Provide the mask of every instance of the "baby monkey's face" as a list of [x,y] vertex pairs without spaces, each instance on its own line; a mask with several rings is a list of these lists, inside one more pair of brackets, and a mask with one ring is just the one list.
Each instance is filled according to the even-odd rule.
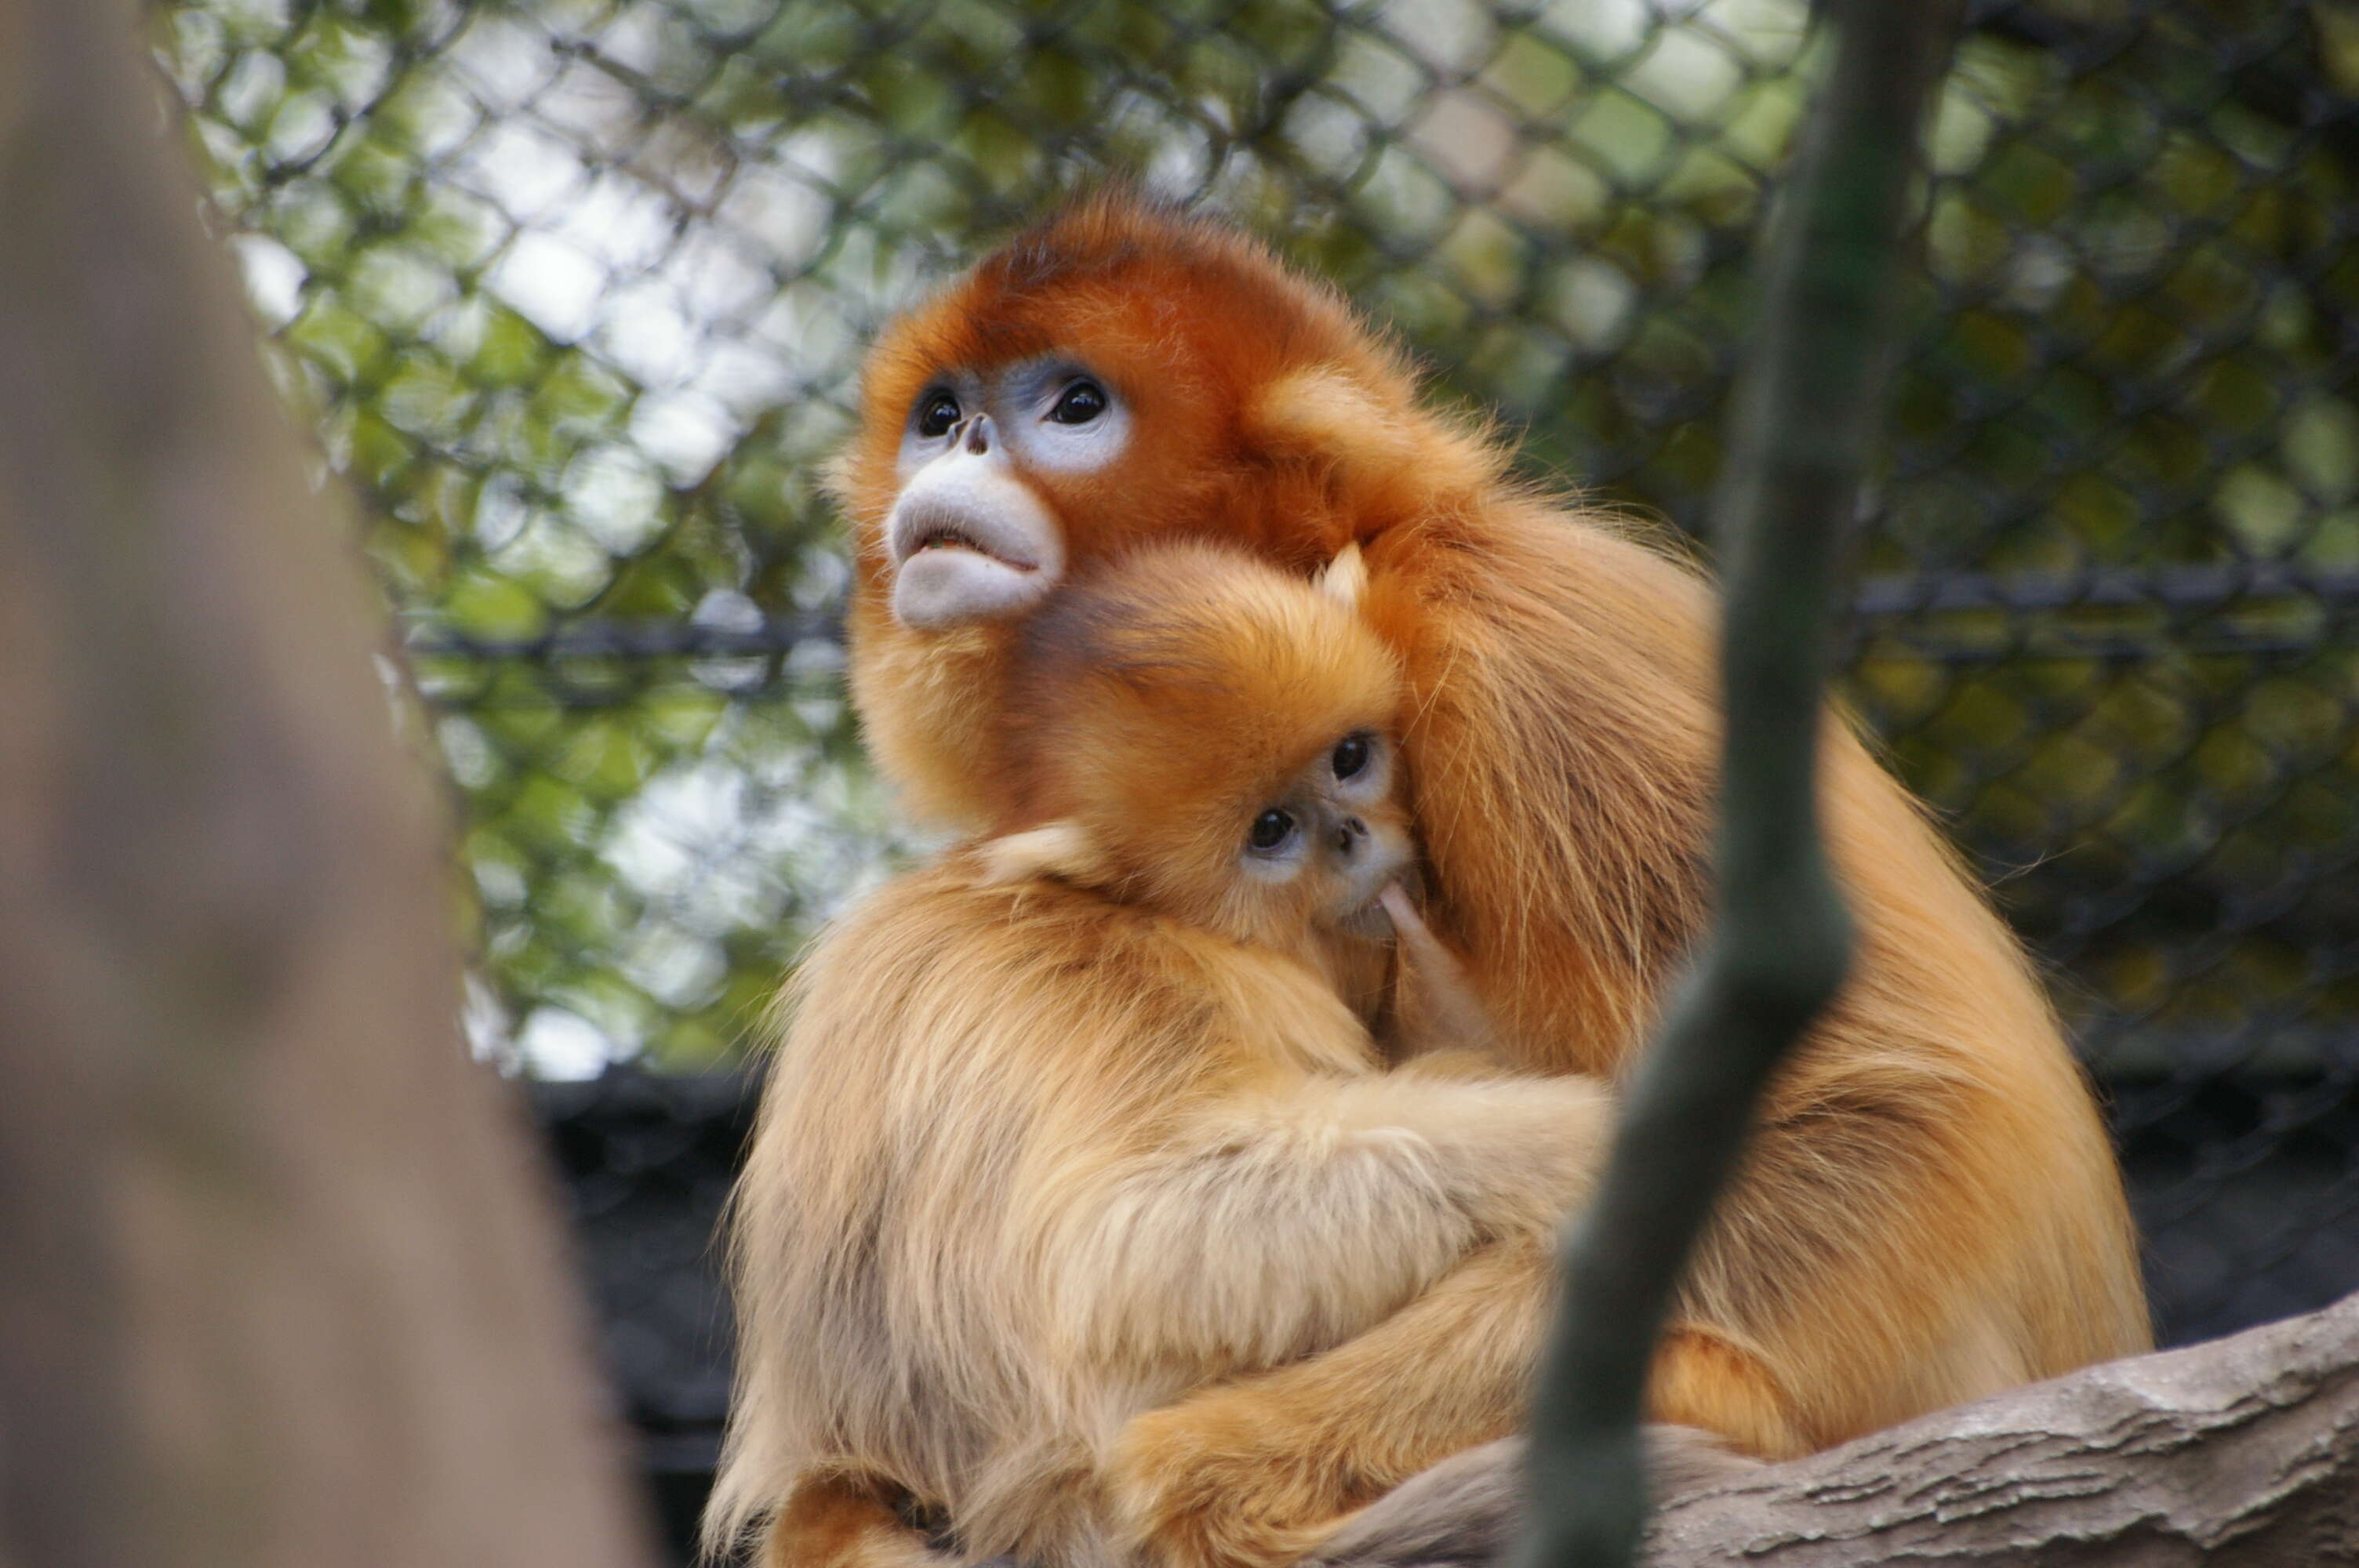
[[1403,702],[1396,659],[1356,610],[1365,571],[1353,550],[1314,582],[1299,579],[1236,552],[1194,540],[1169,540],[1116,557],[1060,590],[1027,625],[1012,665],[1007,769],[1024,809],[989,859],[999,879],[1028,867],[1106,891],[1118,899],[1237,939],[1321,959],[1391,933],[1378,896],[1414,862],[1404,767],[1394,738]]
[[1413,878],[1416,854],[1395,743],[1384,728],[1389,712],[1373,704],[1306,756],[1231,713],[1226,733],[1212,716],[1183,715],[1155,702],[1130,705],[1117,736],[1101,732],[1097,745],[1069,744],[1059,795],[1061,807],[1049,826],[1002,838],[989,856],[995,880],[1041,871],[1229,937],[1323,961],[1380,944],[1394,932],[1379,899],[1387,887]]
[[1266,903],[1271,925],[1308,926],[1354,936],[1382,937],[1391,927],[1377,901],[1385,888],[1406,875],[1414,860],[1408,816],[1395,789],[1395,750],[1387,736],[1370,729],[1358,729],[1339,738],[1245,822],[1234,861],[1245,903]]

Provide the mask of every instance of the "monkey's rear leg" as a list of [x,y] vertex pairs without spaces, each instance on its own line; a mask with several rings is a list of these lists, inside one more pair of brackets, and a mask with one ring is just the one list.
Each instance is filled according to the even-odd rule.
[[[1395,1316],[1328,1352],[1269,1372],[1230,1382],[1131,1421],[1107,1463],[1107,1488],[1146,1561],[1169,1568],[1276,1568],[1313,1551],[1349,1514],[1447,1456],[1517,1431],[1523,1422],[1544,1327],[1554,1301],[1555,1263],[1538,1242],[1494,1242]],[[1781,1395],[1756,1361],[1729,1338],[1688,1326],[1667,1335],[1654,1369],[1650,1420],[1702,1427],[1756,1454],[1799,1453]]]

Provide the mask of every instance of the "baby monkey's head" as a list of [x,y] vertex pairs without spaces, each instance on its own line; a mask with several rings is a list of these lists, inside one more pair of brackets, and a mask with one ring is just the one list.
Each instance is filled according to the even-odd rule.
[[1390,930],[1377,895],[1408,871],[1414,857],[1395,740],[1401,694],[1397,663],[1355,610],[1364,574],[1355,552],[1340,558],[1314,586],[1232,550],[1196,541],[1162,541],[1112,558],[1065,587],[1027,622],[1010,668],[1010,769],[1021,811],[988,852],[997,875],[1053,874],[1237,938],[1286,947],[1334,935],[1380,937]]

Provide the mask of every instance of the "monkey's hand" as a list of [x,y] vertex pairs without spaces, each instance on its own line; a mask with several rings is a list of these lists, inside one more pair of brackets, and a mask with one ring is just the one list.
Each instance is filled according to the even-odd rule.
[[1411,1059],[1446,1053],[1453,1056],[1495,1056],[1499,1040],[1491,1021],[1456,955],[1430,930],[1402,887],[1397,882],[1384,890],[1379,900],[1394,927],[1400,963],[1395,1011],[1396,1054]]

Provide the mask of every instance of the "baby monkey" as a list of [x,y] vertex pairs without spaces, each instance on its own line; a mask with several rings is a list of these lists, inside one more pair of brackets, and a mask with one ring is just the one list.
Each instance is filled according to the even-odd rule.
[[[733,1220],[741,1380],[707,1532],[716,1549],[761,1531],[770,1568],[947,1563],[910,1521],[944,1526],[965,1561],[1007,1552],[1036,1568],[1089,1568],[1162,1555],[1158,1522],[1131,1507],[1190,1464],[1133,1421],[1223,1378],[1298,1361],[1353,1338],[1500,1248],[1541,1248],[1593,1182],[1609,1111],[1604,1088],[1582,1076],[1511,1079],[1451,1051],[1393,1065],[1481,1022],[1405,892],[1416,859],[1396,742],[1402,693],[1394,659],[1352,607],[1360,568],[1348,552],[1316,587],[1209,544],[1161,542],[1071,581],[1016,634],[1004,756],[1013,810],[992,837],[887,886],[831,930],[799,968]],[[1396,1475],[1358,1475],[1359,1502],[1441,1455],[1402,1452]],[[1518,1411],[1470,1417],[1469,1444],[1509,1431]],[[1418,982],[1401,1008],[1386,981],[1398,950]],[[1368,1390],[1368,1422],[1381,1431],[1386,1390]],[[1308,1551],[1334,1521],[1299,1532]]]
[[1390,1060],[1446,1051],[1471,1068],[1490,1028],[1455,958],[1425,925],[1413,903],[1416,853],[1393,734],[1401,696],[1394,659],[1354,613],[1366,579],[1356,546],[1346,549],[1311,589],[1219,546],[1178,540],[1139,551],[1050,604],[1025,628],[1007,690],[1009,794],[1025,826],[984,844],[985,880],[1007,883],[1047,876],[1296,960],[1323,978],[1382,1038]]

